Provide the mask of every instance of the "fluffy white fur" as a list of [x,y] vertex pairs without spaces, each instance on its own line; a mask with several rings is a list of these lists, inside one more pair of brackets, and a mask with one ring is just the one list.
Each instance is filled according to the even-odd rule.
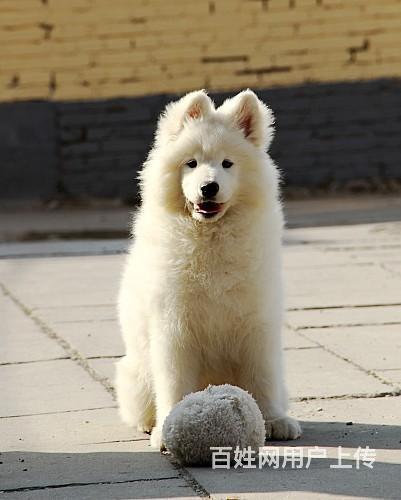
[[237,446],[241,450],[249,447],[256,451],[265,444],[265,424],[260,409],[250,394],[239,388],[226,384],[218,386],[210,386],[205,390],[189,394],[175,406],[164,422],[162,437],[167,449],[184,464],[189,465],[206,464],[211,462],[212,456],[211,447],[230,447],[233,451]]
[[[204,91],[193,92],[167,107],[159,122],[154,146],[141,172],[142,205],[136,216],[133,230],[134,238],[124,270],[118,304],[120,321],[127,354],[117,365],[116,389],[122,420],[144,431],[152,431],[151,444],[160,448],[162,424],[173,406],[189,393],[205,388],[209,384],[234,384],[250,392],[256,400],[266,422],[266,436],[278,439],[291,439],[300,436],[300,427],[296,421],[286,416],[287,396],[283,379],[281,333],[283,310],[281,263],[282,212],[279,200],[277,169],[266,152],[272,138],[273,117],[270,111],[251,90],[247,90],[228,100],[218,110]],[[200,185],[213,181],[219,183],[220,189],[215,199],[222,208],[213,218],[206,218],[195,209],[200,201]],[[222,168],[224,158],[233,161],[232,168]],[[197,159],[197,168],[188,168],[187,161]]]

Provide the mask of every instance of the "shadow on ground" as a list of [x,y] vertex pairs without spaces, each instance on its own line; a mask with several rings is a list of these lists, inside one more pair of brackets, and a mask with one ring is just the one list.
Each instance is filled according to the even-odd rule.
[[[265,465],[259,469],[257,460],[254,468],[244,469],[223,469],[213,470],[209,467],[187,469],[210,494],[218,496],[233,493],[241,495],[266,492],[306,492],[317,494],[379,498],[397,498],[399,491],[401,468],[399,464],[393,463],[396,457],[395,450],[400,450],[401,426],[366,424],[353,424],[342,422],[303,422],[304,436],[296,442],[269,442],[266,446],[278,446],[281,452],[286,447],[316,446],[327,449],[329,458],[312,458],[309,468],[305,468],[307,453],[305,448],[303,468],[292,468],[291,462],[285,464],[281,458],[279,468]],[[162,490],[162,498],[177,497],[177,492],[183,491],[180,496],[188,496],[192,491],[183,487],[177,470],[173,467],[166,469],[165,459],[155,452],[101,452],[79,453],[46,453],[22,451],[1,453],[2,489],[5,498],[13,498],[14,494],[20,498],[38,499],[85,498],[107,499],[138,498],[158,498]],[[359,470],[352,456],[359,446],[363,448],[367,446],[376,451],[376,460],[372,469],[360,462]],[[342,463],[352,468],[331,468],[330,465],[338,465],[337,446],[342,446],[344,455]],[[163,469],[159,466],[163,459]]]

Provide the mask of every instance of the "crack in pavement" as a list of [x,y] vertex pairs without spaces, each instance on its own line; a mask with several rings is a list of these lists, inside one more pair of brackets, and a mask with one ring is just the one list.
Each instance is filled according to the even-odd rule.
[[118,318],[101,318],[97,319],[85,319],[71,320],[67,320],[53,321],[54,324],[64,324],[85,323],[93,323],[112,322],[116,322]]
[[396,389],[392,391],[386,391],[375,393],[356,393],[339,395],[323,396],[303,396],[299,397],[289,398],[291,402],[317,401],[322,400],[342,400],[365,399],[371,399],[387,397],[396,397],[401,396],[401,389]]
[[401,244],[397,243],[393,244],[389,243],[390,244],[372,245],[350,246],[328,247],[319,247],[325,252],[353,251],[360,250],[379,250],[377,251],[389,249],[391,250],[396,249],[401,249]]
[[111,303],[107,303],[103,304],[81,304],[63,305],[43,306],[35,307],[31,308],[31,311],[36,311],[62,309],[75,309],[98,308],[115,308],[117,304]]
[[74,409],[65,410],[49,412],[35,413],[25,414],[0,416],[0,419],[17,418],[28,417],[32,416],[53,415],[68,413],[78,412],[82,412],[98,410],[107,409],[116,409],[118,405],[112,405],[110,406],[105,406],[88,408]]
[[23,361],[3,362],[0,363],[0,366],[18,365],[25,364],[38,363],[52,361],[63,360],[70,359],[70,357],[68,356],[64,356],[62,357],[50,358],[35,360]]
[[89,360],[104,359],[120,359],[125,355],[99,355],[97,356],[88,356],[85,358]]
[[294,327],[296,332],[299,333],[303,330],[320,329],[324,329],[344,327],[359,327],[378,326],[401,325],[401,320],[399,321],[386,321],[380,322],[358,323],[340,323],[336,324],[318,325],[305,325]]
[[79,443],[80,446],[85,446],[89,444],[89,445],[96,444],[108,444],[117,443],[134,442],[145,441],[149,441],[149,437],[142,437],[144,438],[127,439],[113,440],[97,442],[91,442]]
[[297,311],[308,311],[319,310],[342,309],[363,308],[378,307],[382,307],[401,306],[401,302],[396,302],[392,303],[386,302],[387,303],[369,304],[347,304],[328,306],[321,306],[299,307],[294,307],[286,309],[288,312]]
[[317,349],[320,347],[318,346],[303,346],[301,347],[284,347],[283,350],[285,351],[302,350],[306,350]]
[[178,475],[176,476],[170,476],[158,478],[144,478],[128,480],[114,481],[106,481],[84,482],[79,482],[59,484],[51,484],[40,486],[31,486],[15,488],[1,489],[0,492],[5,494],[19,492],[34,491],[52,489],[56,489],[65,488],[86,486],[103,485],[126,484],[139,482],[143,482],[162,481],[167,480],[178,479]]

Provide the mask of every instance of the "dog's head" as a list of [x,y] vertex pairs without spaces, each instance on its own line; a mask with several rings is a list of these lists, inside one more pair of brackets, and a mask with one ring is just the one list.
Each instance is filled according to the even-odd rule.
[[[155,145],[146,168],[153,171],[141,176],[144,189],[151,179],[159,184],[159,192],[162,196],[164,205],[174,210],[182,210],[197,220],[211,222],[218,220],[233,206],[238,204],[253,205],[264,189],[265,176],[260,174],[260,169],[266,169],[266,151],[272,139],[273,133],[273,117],[271,112],[257,97],[252,91],[246,90],[231,99],[226,100],[222,106],[216,109],[212,101],[204,91],[196,91],[188,94],[178,101],[168,105],[159,122]],[[153,187],[151,191],[153,196],[157,196]]]

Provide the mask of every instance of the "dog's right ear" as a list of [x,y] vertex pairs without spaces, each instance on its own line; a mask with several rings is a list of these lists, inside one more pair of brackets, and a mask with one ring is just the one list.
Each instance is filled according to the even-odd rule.
[[218,112],[223,113],[229,120],[232,125],[237,128],[243,133],[244,137],[256,146],[267,150],[272,140],[274,131],[273,127],[274,119],[272,111],[257,97],[255,93],[248,89],[239,93],[234,97],[226,100],[218,110]]
[[164,137],[168,139],[177,136],[184,126],[187,123],[193,120],[201,120],[208,116],[213,111],[214,107],[213,103],[204,90],[199,90],[187,94],[179,100],[168,105],[167,106],[159,121],[158,128],[158,138]]

